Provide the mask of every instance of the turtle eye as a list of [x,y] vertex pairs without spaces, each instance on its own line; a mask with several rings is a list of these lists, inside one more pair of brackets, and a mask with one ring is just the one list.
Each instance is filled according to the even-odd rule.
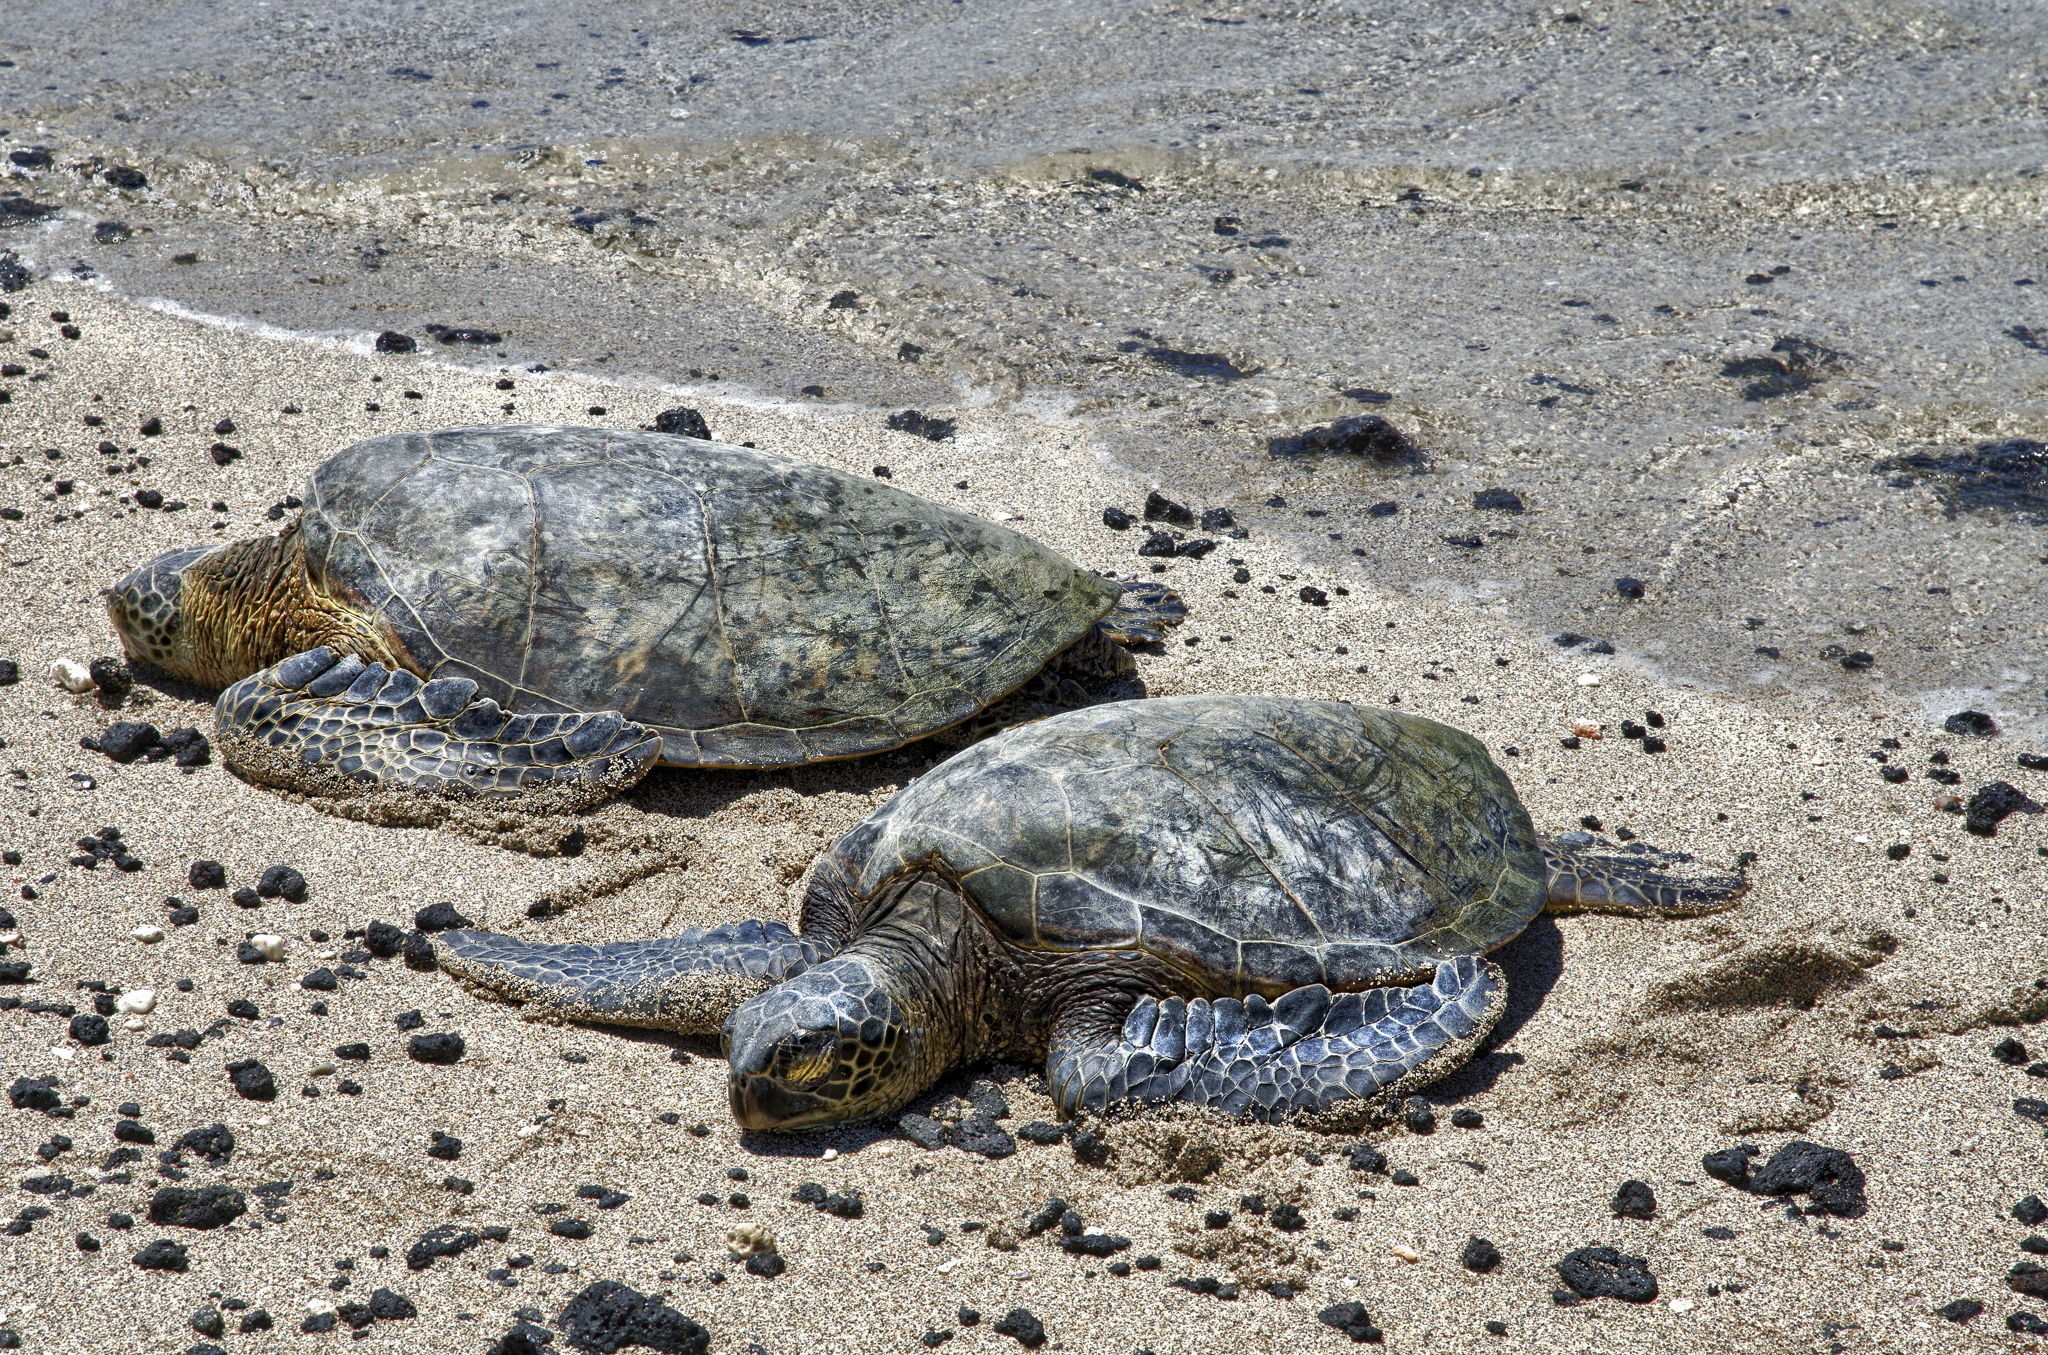
[[779,1055],[777,1074],[781,1081],[807,1086],[825,1080],[833,1070],[836,1040],[830,1031],[808,1031],[785,1044]]

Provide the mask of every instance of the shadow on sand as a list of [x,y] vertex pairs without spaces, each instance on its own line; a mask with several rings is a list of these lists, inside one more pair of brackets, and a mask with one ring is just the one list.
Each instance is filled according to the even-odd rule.
[[1478,1053],[1468,1062],[1428,1088],[1432,1096],[1454,1101],[1490,1090],[1505,1072],[1524,1061],[1521,1055],[1500,1050],[1530,1020],[1561,977],[1563,961],[1563,935],[1553,919],[1539,915],[1520,935],[1491,954],[1506,976],[1508,994],[1506,1010]]

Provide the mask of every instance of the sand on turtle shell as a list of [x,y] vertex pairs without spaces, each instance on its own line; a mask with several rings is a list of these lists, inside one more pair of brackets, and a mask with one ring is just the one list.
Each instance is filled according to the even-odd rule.
[[[351,930],[447,899],[479,926],[564,942],[662,935],[750,916],[791,921],[810,861],[943,751],[915,746],[869,760],[777,773],[656,772],[583,817],[574,855],[560,820],[476,809],[489,832],[363,822],[241,782],[219,765],[115,764],[78,746],[116,718],[212,729],[207,694],[141,684],[118,711],[52,683],[50,663],[115,652],[97,589],[164,548],[276,529],[263,511],[356,437],[501,419],[495,372],[253,337],[40,282],[36,314],[58,298],[84,332],[8,405],[0,500],[27,513],[4,527],[0,651],[24,676],[0,691],[0,844],[24,857],[5,872],[30,982],[5,995],[88,1010],[93,990],[154,989],[157,1005],[98,1048],[75,1044],[61,1015],[0,1012],[0,1056],[12,1077],[52,1077],[74,1118],[0,1107],[0,1145],[15,1182],[62,1174],[90,1194],[13,1195],[52,1212],[0,1249],[0,1320],[39,1355],[175,1355],[197,1340],[186,1318],[217,1295],[270,1310],[283,1335],[225,1342],[292,1340],[309,1304],[344,1303],[389,1286],[420,1312],[370,1329],[379,1350],[482,1352],[530,1306],[548,1323],[589,1283],[618,1279],[702,1319],[720,1350],[899,1352],[946,1328],[957,1350],[1009,1350],[989,1322],[1023,1306],[1066,1351],[1296,1351],[1348,1347],[1316,1312],[1358,1299],[1399,1352],[1502,1349],[1483,1324],[1504,1322],[1517,1351],[1977,1350],[2019,1300],[2002,1282],[2024,1230],[2006,1211],[2044,1186],[2041,1128],[2011,1108],[2044,1085],[1989,1053],[2004,1035],[2039,1046],[2048,951],[2040,919],[2042,819],[2015,815],[1992,839],[1968,835],[1924,780],[1888,785],[1868,755],[1891,736],[1914,767],[1942,747],[1965,789],[2016,774],[2007,745],[1948,736],[1878,686],[1859,704],[1679,687],[1635,660],[1565,651],[1489,615],[1356,588],[1310,607],[1297,590],[1330,583],[1257,536],[1229,545],[1254,582],[1235,585],[1225,559],[1173,560],[1156,576],[1100,510],[1140,508],[1148,489],[1102,469],[1078,427],[967,413],[945,444],[889,432],[878,416],[690,395],[719,435],[860,472],[887,463],[897,486],[1010,523],[1093,567],[1160,578],[1187,597],[1190,621],[1138,667],[1150,692],[1259,691],[1385,703],[1459,724],[1495,750],[1545,832],[1591,817],[1722,870],[1751,850],[1753,891],[1733,912],[1668,923],[1601,917],[1542,918],[1494,956],[1509,977],[1506,1013],[1474,1061],[1425,1090],[1440,1119],[1426,1136],[1392,1123],[1345,1136],[1170,1116],[1102,1125],[1103,1163],[1026,1142],[1007,1159],[917,1149],[881,1125],[776,1140],[736,1132],[715,1048],[650,1032],[541,1025],[395,960],[351,960]],[[1798,1215],[1706,1176],[1700,1156],[1747,1139],[1768,1153],[1798,1135],[1852,1152],[1870,1179],[1864,1216]],[[185,1131],[221,1121],[238,1139],[225,1165],[185,1156],[184,1183],[244,1190],[251,1212],[203,1234],[146,1223],[161,1152]],[[1553,1303],[1559,1257],[1592,1244],[1647,1258],[1663,1293],[1656,1306]],[[1118,1276],[1045,1233],[989,1247],[1054,1197],[1162,1268]],[[520,374],[518,418],[583,421],[595,383]],[[160,416],[147,468],[103,474],[84,412],[118,436]],[[768,1225],[789,1269],[772,1280],[742,1271],[725,1244],[739,1222]],[[403,1259],[412,1241],[438,1225],[509,1232],[416,1272]],[[279,862],[304,872],[309,896],[240,910],[227,895]],[[681,394],[629,385],[604,391],[613,425],[642,425]],[[141,870],[70,866],[77,839],[116,827]],[[454,1065],[416,1062],[397,1016],[466,1041]],[[118,1105],[133,1100],[157,1143],[108,1169]],[[1055,1116],[1027,1070],[1007,1077],[1008,1129]],[[251,1058],[274,1071],[274,1101],[236,1097],[224,1065]],[[1653,1184],[1656,1218],[1616,1219],[1608,1203],[1624,1178]],[[161,1236],[187,1244],[183,1273],[138,1270],[129,1257]],[[857,1220],[790,1200],[801,1182],[863,1197]],[[200,915],[152,945],[131,938],[175,897]],[[1417,1184],[1353,1169],[1343,1149],[1364,1137]],[[225,468],[208,459],[214,420],[232,416],[245,457]],[[1614,733],[1653,708],[1666,718],[1661,755]],[[1242,1200],[1297,1201],[1308,1226],[1285,1234]],[[422,398],[367,413],[371,375],[402,382]],[[285,938],[281,965],[237,960],[248,932]],[[193,890],[185,872],[200,857],[223,862],[230,890]],[[1457,1263],[1475,1233],[1505,1257],[1484,1276]],[[129,510],[139,484],[191,505],[178,513]],[[81,492],[45,501],[48,446]],[[1990,1305],[1972,1326],[1931,1315],[1958,1296]],[[1170,1284],[1206,1275],[1243,1284],[1233,1301]],[[147,1039],[184,1030],[204,1036],[186,1063]],[[360,972],[326,993],[298,983],[319,968]],[[1208,1211],[1231,1210],[1232,1241],[1202,1241]],[[1576,720],[1603,724],[1610,737],[1561,747]],[[457,1161],[426,1155],[435,1131],[463,1141]],[[581,1241],[548,1231],[564,1215],[593,1224]],[[1274,1275],[1299,1289],[1283,1300],[1252,1287]],[[1481,1111],[1482,1128],[1453,1127],[1453,1106]],[[603,1210],[579,1186],[630,1197]],[[24,308],[19,344],[43,337]]]

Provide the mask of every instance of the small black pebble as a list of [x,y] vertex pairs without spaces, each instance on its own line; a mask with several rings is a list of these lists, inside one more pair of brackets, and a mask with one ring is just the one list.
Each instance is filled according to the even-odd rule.
[[153,1224],[204,1230],[224,1227],[247,1212],[246,1198],[241,1191],[217,1184],[194,1189],[172,1186],[163,1187],[154,1194],[148,1209],[148,1217]]
[[456,909],[453,903],[444,901],[432,904],[419,910],[414,917],[415,926],[422,932],[432,933],[472,927],[473,923]]
[[1162,521],[1177,526],[1193,526],[1196,520],[1194,513],[1183,504],[1165,497],[1154,489],[1149,493],[1143,507],[1143,518],[1148,521]]
[[1848,1152],[1801,1140],[1793,1140],[1777,1151],[1752,1177],[1750,1188],[1760,1194],[1804,1193],[1824,1212],[1846,1218],[1860,1217],[1865,1211],[1865,1175]]
[[1352,1147],[1348,1153],[1348,1159],[1351,1170],[1375,1173],[1382,1173],[1386,1171],[1387,1161],[1383,1153],[1370,1144],[1360,1143]]
[[1993,717],[1983,712],[1972,710],[1965,710],[1949,715],[1944,721],[1944,727],[1949,733],[1967,737],[1994,737],[1999,731],[1999,727]]
[[463,1056],[466,1046],[462,1036],[455,1032],[436,1032],[411,1036],[408,1041],[408,1053],[411,1058],[422,1063],[447,1065],[455,1063]]
[[1370,1315],[1362,1303],[1355,1301],[1346,1301],[1322,1309],[1317,1316],[1321,1323],[1342,1333],[1355,1343],[1379,1344],[1383,1338],[1381,1330],[1372,1323]]
[[1010,1336],[1026,1349],[1036,1349],[1045,1344],[1047,1338],[1042,1324],[1038,1318],[1026,1308],[1014,1308],[992,1325],[992,1330],[1001,1335]]
[[1615,1216],[1643,1220],[1651,1219],[1656,1215],[1657,1204],[1650,1186],[1645,1182],[1635,1179],[1628,1179],[1623,1182],[1611,1201],[1611,1209]]
[[712,435],[707,423],[698,411],[684,406],[661,411],[656,415],[653,426],[655,431],[667,434],[694,438],[702,440],[710,440]]
[[1750,1183],[1751,1161],[1758,1151],[1748,1144],[1736,1147],[1718,1150],[1705,1154],[1702,1159],[1702,1168],[1708,1176],[1741,1189],[1747,1189]]
[[187,1248],[183,1245],[163,1239],[158,1239],[147,1244],[136,1253],[132,1259],[133,1264],[139,1269],[184,1273],[188,1268]]
[[1566,1255],[1557,1265],[1559,1274],[1574,1295],[1583,1298],[1610,1297],[1633,1303],[1649,1303],[1658,1297],[1658,1286],[1644,1259],[1623,1254],[1611,1247],[1596,1246],[1579,1249]]
[[226,1068],[236,1093],[244,1098],[254,1100],[273,1100],[277,1093],[275,1080],[270,1070],[262,1063],[252,1058],[229,1063]]
[[1070,1146],[1077,1161],[1088,1166],[1101,1166],[1108,1162],[1110,1155],[1110,1145],[1101,1135],[1092,1130],[1082,1130],[1073,1136]]
[[1498,1248],[1489,1240],[1475,1235],[1469,1237],[1461,1254],[1460,1263],[1463,1267],[1476,1273],[1488,1273],[1496,1267],[1502,1258]]
[[398,927],[384,921],[371,921],[364,930],[362,940],[364,948],[376,957],[389,958],[400,953],[404,946],[406,933]]

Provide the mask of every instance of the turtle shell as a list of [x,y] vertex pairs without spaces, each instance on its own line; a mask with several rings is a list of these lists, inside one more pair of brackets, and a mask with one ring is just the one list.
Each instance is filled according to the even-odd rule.
[[1257,696],[1193,696],[1122,702],[1073,711],[1006,731],[957,755],[904,790],[836,844],[836,865],[866,898],[902,871],[934,859],[957,879],[997,930],[1018,946],[1049,951],[1131,950],[1155,956],[1188,977],[1190,995],[1276,994],[1313,982],[1344,990],[1416,979],[1443,959],[1484,952],[1519,933],[1544,904],[1545,873],[1539,842],[1510,782],[1475,738],[1429,719],[1340,703]]
[[326,462],[310,478],[301,528],[310,583],[383,620],[419,674],[470,679],[514,712],[617,711],[663,735],[665,763],[765,767],[851,756],[893,747],[958,722],[1020,686],[1113,607],[1121,588],[1020,534],[864,478],[738,446],[662,434],[557,426],[507,426],[393,435],[359,442]]

